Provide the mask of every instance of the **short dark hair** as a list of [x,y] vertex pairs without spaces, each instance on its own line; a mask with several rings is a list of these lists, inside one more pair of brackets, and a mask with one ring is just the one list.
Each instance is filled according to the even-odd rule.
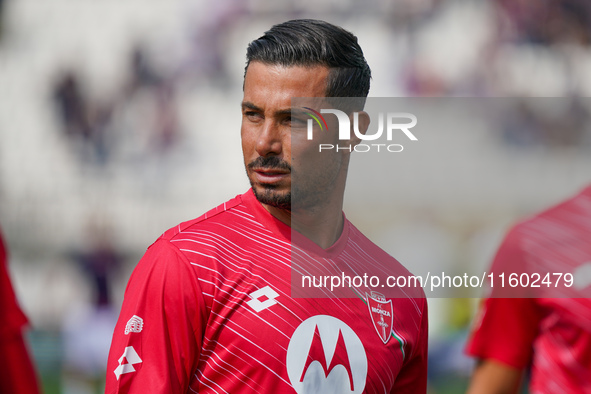
[[366,61],[356,36],[342,28],[320,20],[300,19],[289,21],[275,25],[261,37],[251,42],[247,49],[247,60],[246,71],[251,62],[256,61],[267,64],[276,64],[284,66],[300,66],[309,67],[321,65],[330,68],[326,91],[326,97],[367,97],[370,85],[371,71]]

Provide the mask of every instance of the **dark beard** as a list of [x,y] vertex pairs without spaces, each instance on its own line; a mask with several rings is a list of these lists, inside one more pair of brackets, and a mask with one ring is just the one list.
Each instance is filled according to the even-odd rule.
[[291,211],[291,192],[284,194],[280,194],[275,192],[273,187],[266,186],[262,194],[258,192],[256,188],[252,188],[254,194],[258,201],[264,204],[289,211]]
[[[284,210],[291,211],[291,192],[284,194],[280,194],[273,185],[266,185],[262,186],[264,189],[262,193],[257,191],[252,182],[249,177],[250,183],[255,196],[259,202]],[[287,170],[291,172],[291,166],[274,155],[269,157],[259,157],[255,160],[247,165],[247,169],[261,168],[273,170],[273,169],[280,170]]]

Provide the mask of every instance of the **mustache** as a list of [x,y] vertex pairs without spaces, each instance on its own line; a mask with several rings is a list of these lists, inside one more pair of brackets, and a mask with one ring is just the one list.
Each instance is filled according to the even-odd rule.
[[283,170],[291,172],[291,168],[290,164],[283,160],[275,156],[263,157],[261,156],[249,163],[247,166],[249,169],[253,169],[258,168],[256,169]]

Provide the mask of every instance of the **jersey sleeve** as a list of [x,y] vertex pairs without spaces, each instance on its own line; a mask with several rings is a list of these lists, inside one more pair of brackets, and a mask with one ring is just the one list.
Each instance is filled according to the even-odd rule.
[[390,393],[403,394],[419,394],[427,392],[428,336],[428,311],[426,298],[417,299],[423,303],[416,344],[411,353],[409,359],[405,362],[393,387]]
[[176,247],[166,240],[160,239],[149,248],[133,272],[126,289],[122,309],[114,331],[107,367],[106,393],[186,393],[192,376],[195,372],[201,348],[204,328],[207,318],[202,294],[198,281],[190,263]]
[[18,304],[11,282],[8,270],[6,251],[0,233],[0,351],[0,393],[38,394],[39,390],[34,366],[28,352],[26,344],[23,338],[23,328],[27,323],[27,319]]
[[0,232],[0,311],[2,318],[2,324],[0,324],[0,337],[4,338],[18,333],[20,335],[22,327],[28,323],[27,318],[19,307],[13,287],[10,278],[7,265],[7,254]]
[[[520,369],[525,368],[531,360],[533,342],[537,335],[539,323],[542,317],[541,311],[534,298],[502,298],[492,297],[484,300],[478,314],[466,347],[466,353],[480,359],[492,359],[512,367]],[[491,268],[491,272],[518,272],[527,268],[526,258],[520,244],[519,232],[514,228],[506,237],[496,255]]]
[[532,299],[522,298],[489,298],[483,302],[477,324],[467,342],[466,353],[479,359],[492,359],[512,367],[520,369],[526,368],[532,358],[532,346],[538,331],[539,312]]

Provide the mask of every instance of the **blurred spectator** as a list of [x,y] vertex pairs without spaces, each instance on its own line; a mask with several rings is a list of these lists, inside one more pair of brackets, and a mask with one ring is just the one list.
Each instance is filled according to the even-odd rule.
[[[140,138],[148,141],[143,154],[161,154],[167,152],[176,145],[180,132],[176,99],[175,82],[173,78],[158,71],[142,45],[136,44],[131,50],[129,56],[129,65],[127,79],[124,84],[122,97],[117,100],[117,108],[123,108],[129,105],[133,107],[134,101],[140,102],[140,110],[133,115],[143,121],[147,117],[151,120],[146,128],[140,127],[143,134]],[[128,127],[137,127],[133,120]],[[131,135],[138,130],[129,130]],[[122,125],[115,125],[119,129]]]
[[569,43],[588,46],[591,42],[591,4],[585,0],[534,1],[526,0],[496,0],[506,19],[508,32],[513,32],[514,38],[521,42],[544,45],[549,45],[563,43]]
[[176,142],[179,136],[179,123],[174,88],[171,82],[161,85],[156,93],[156,115],[155,128],[156,134],[154,139],[155,151],[160,153],[165,152],[172,148]]
[[64,134],[79,156],[83,163],[106,165],[115,151],[122,151],[126,154],[136,153],[141,157],[151,157],[154,153],[161,154],[168,152],[175,146],[180,134],[174,79],[158,70],[143,45],[135,44],[129,53],[128,67],[122,84],[106,103],[99,102],[86,92],[79,74],[73,70],[65,71],[56,79],[52,88],[52,97]]
[[72,71],[65,71],[57,80],[53,88],[53,99],[56,105],[63,127],[64,132],[68,137],[78,135],[88,138],[91,132],[88,116],[88,104],[84,93],[81,88],[78,75]]
[[138,89],[144,86],[154,86],[160,83],[161,79],[148,57],[144,48],[141,44],[136,44],[131,50],[130,54],[129,69],[129,75],[127,85],[127,90],[129,94],[133,94]]
[[4,12],[5,6],[5,0],[0,0],[0,42],[1,42],[3,38],[4,29],[4,19],[5,19],[4,15],[5,11]]
[[[394,38],[400,36],[399,26],[410,26],[405,35],[409,43],[401,75],[401,83],[407,94],[422,96],[457,95],[496,96],[566,96],[571,95],[588,96],[591,89],[586,65],[591,47],[591,2],[584,0],[564,0],[542,1],[520,0],[492,0],[483,2],[442,2],[436,6],[431,5],[420,14],[421,18],[414,17],[415,23],[392,24]],[[395,8],[397,17],[404,16],[412,7]],[[460,33],[458,26],[469,26],[470,34]]]
[[88,250],[72,255],[87,276],[93,288],[94,299],[92,304],[79,304],[71,308],[63,324],[63,335],[65,351],[64,385],[66,393],[82,394],[87,393],[91,394],[102,390],[110,340],[110,336],[116,323],[117,313],[112,303],[112,294],[111,285],[113,278],[118,272],[122,264],[123,257],[116,249],[112,242],[111,234],[107,228],[92,221],[88,227]]
[[90,159],[99,164],[105,164],[109,155],[106,133],[106,129],[109,123],[112,111],[110,107],[94,103],[89,100],[78,75],[75,71],[69,70],[62,73],[55,82],[52,88],[52,96],[64,134],[74,146],[80,145],[80,157],[85,161]]
[[579,147],[587,143],[586,140],[591,133],[589,126],[590,114],[584,99],[577,97],[573,97],[569,99],[533,99],[522,98],[518,100],[518,104],[505,113],[501,114],[499,121],[503,129],[502,138],[507,145],[525,148],[542,146],[550,148]]
[[253,2],[241,0],[220,0],[210,3],[206,13],[204,3],[187,1],[188,28],[189,50],[186,61],[181,66],[180,73],[186,76],[195,78],[198,82],[212,85],[217,88],[225,89],[230,87],[230,76],[227,69],[227,52],[229,35],[240,23],[244,18],[250,15]]
[[19,307],[8,274],[6,252],[0,233],[0,319],[1,323],[0,328],[0,394],[35,394],[39,393],[36,374],[23,337],[23,328],[27,323],[27,319]]
[[111,307],[112,298],[111,295],[110,283],[121,267],[123,256],[118,253],[113,243],[111,234],[105,225],[100,225],[95,222],[91,222],[88,227],[88,233],[89,245],[86,251],[74,253],[74,258],[93,285],[95,297],[94,304],[97,307]]

